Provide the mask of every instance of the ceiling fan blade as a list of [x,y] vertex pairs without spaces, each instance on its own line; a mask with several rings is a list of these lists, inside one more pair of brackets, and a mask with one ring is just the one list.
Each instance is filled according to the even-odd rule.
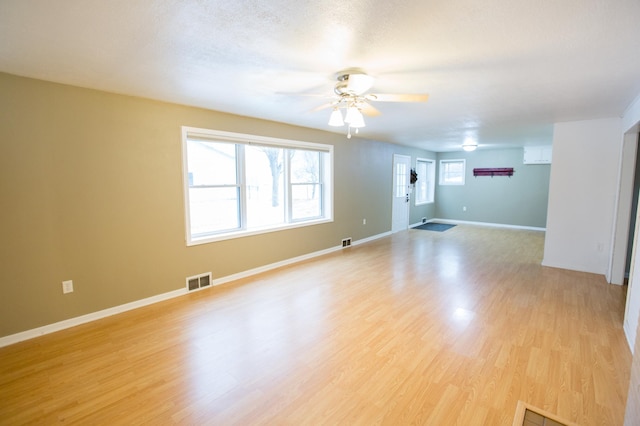
[[426,102],[429,96],[426,94],[367,94],[367,99],[371,101],[388,102]]
[[363,114],[372,117],[381,115],[381,112],[377,109],[368,103],[365,102],[360,109]]
[[335,102],[328,102],[330,103],[323,104],[313,109],[312,112],[314,112],[329,108],[335,106]]
[[294,96],[299,97],[306,97],[327,98],[331,98],[335,96],[331,94],[311,93],[287,92],[275,92],[276,95]]

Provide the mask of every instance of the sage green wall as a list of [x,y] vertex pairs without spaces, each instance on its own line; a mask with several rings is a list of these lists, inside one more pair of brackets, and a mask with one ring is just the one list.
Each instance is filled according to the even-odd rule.
[[[465,186],[436,186],[436,217],[443,219],[544,228],[546,224],[549,187],[550,165],[523,165],[523,148],[511,149],[478,150],[471,152],[451,152],[438,154],[438,160],[447,159],[466,159],[466,167]],[[513,177],[473,177],[473,168],[488,168],[490,167],[511,167],[515,170]],[[463,211],[465,205],[467,210]]]
[[[341,238],[352,237],[355,241],[387,232],[391,230],[391,174],[393,153],[434,158],[433,153],[325,132],[177,105],[34,80],[0,73],[0,142],[3,148],[0,157],[0,233],[2,240],[0,256],[0,337],[183,288],[186,276],[210,271],[218,278],[340,245]],[[189,247],[185,245],[182,177],[181,132],[182,125],[335,145],[334,222],[330,223]],[[63,296],[61,281],[74,280],[75,292]],[[428,208],[412,208],[411,217],[426,216]]]

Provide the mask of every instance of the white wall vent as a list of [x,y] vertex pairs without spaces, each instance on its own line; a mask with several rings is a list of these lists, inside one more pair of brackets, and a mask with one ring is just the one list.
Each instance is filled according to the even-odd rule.
[[346,238],[342,240],[342,247],[346,247],[351,246],[352,240],[351,238]]
[[192,291],[197,290],[211,286],[212,280],[212,274],[213,273],[209,272],[189,277],[186,278],[186,286],[188,291]]

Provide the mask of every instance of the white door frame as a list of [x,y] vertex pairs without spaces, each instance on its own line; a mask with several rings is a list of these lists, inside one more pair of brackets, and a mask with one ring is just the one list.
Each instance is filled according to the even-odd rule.
[[638,142],[638,133],[629,133],[624,135],[623,144],[621,152],[617,199],[616,202],[617,208],[613,234],[612,249],[610,253],[609,263],[606,278],[609,283],[619,285],[624,283],[627,254],[631,247],[628,246],[634,182],[636,170],[636,153]]
[[640,221],[636,222],[635,234],[633,244],[631,261],[625,305],[625,311],[623,319],[623,329],[632,354],[634,354],[635,342],[637,335],[637,327],[640,314],[640,284],[634,282],[639,278],[634,275],[639,271],[635,269],[639,267],[637,263],[640,259],[637,255],[638,246],[637,246]]

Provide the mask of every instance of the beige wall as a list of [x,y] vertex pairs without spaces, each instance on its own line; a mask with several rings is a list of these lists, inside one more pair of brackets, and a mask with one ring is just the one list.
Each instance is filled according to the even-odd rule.
[[[182,106],[0,74],[0,140],[3,148],[0,157],[0,233],[2,240],[0,259],[0,333],[1,337],[182,288],[186,276],[212,271],[214,279],[340,245],[341,238],[352,237],[355,241],[391,230],[391,169],[393,153],[434,158],[433,153],[335,134]],[[331,144],[335,145],[335,221],[331,223],[190,247],[185,246],[182,178],[181,131],[182,125]],[[424,216],[432,217],[431,207],[412,208],[412,222]],[[62,295],[61,281],[74,280],[75,293]]]

